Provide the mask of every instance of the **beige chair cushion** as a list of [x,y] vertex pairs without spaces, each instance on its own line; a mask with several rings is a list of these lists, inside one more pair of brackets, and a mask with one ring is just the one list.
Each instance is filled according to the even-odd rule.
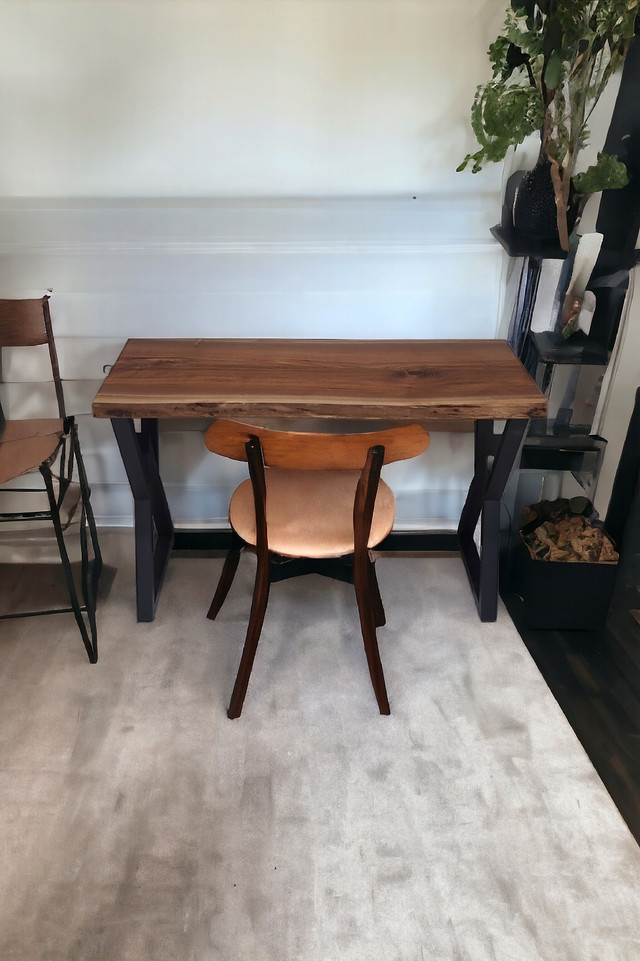
[[[267,493],[267,526],[269,549],[277,553],[293,557],[334,557],[352,553],[354,548],[353,533],[353,511],[355,492],[361,471],[340,470],[296,470],[266,469]],[[231,499],[229,511],[231,525],[246,542],[255,545],[256,539],[254,505],[251,481],[247,480],[236,489]],[[381,542],[392,529],[395,513],[395,500],[392,490],[380,479],[368,546],[372,548]]]

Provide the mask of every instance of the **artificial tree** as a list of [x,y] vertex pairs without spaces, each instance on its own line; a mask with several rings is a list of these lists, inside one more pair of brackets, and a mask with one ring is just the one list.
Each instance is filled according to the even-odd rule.
[[588,120],[613,73],[623,61],[635,28],[640,0],[510,0],[502,32],[487,51],[493,68],[493,79],[477,88],[470,121],[481,149],[466,157],[457,170],[462,170],[471,162],[473,172],[479,171],[486,162],[500,162],[510,149],[538,130],[541,138],[541,157],[549,162],[555,200],[559,242],[564,250],[570,249],[567,213],[571,185],[582,198],[596,191],[623,187],[628,182],[625,165],[615,156],[599,153],[596,163],[583,172],[574,176],[577,155],[589,140]]

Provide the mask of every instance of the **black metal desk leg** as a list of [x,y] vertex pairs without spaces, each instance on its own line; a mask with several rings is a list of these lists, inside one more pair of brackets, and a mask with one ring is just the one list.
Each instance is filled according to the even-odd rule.
[[133,421],[128,419],[113,419],[112,424],[134,499],[134,516],[136,573],[137,619],[141,621],[153,621],[158,599],[174,540],[174,527],[158,468],[158,420],[142,419],[140,432],[135,430]]
[[[494,434],[493,421],[476,421],[475,434],[475,471],[461,516],[458,528],[458,540],[461,553],[482,621],[495,621],[497,616],[500,531],[500,501],[517,458],[528,424],[528,420],[508,420],[501,435]],[[479,518],[481,522],[480,535],[480,552],[476,546],[474,535]]]

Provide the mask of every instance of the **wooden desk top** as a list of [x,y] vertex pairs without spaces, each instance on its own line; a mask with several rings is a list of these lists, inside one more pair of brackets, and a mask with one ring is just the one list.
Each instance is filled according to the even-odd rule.
[[397,420],[458,420],[529,418],[546,417],[546,400],[504,340],[428,340],[172,339],[132,339],[128,341],[93,401],[93,416],[110,418],[257,417],[323,418]]

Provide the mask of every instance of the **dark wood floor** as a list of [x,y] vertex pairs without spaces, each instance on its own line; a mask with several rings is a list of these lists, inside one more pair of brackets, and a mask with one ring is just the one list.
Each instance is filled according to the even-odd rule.
[[624,545],[605,629],[598,631],[527,630],[521,626],[520,605],[516,596],[505,591],[503,598],[525,644],[635,838],[640,845],[640,625],[633,612],[640,616],[640,495],[636,497],[625,528]]

